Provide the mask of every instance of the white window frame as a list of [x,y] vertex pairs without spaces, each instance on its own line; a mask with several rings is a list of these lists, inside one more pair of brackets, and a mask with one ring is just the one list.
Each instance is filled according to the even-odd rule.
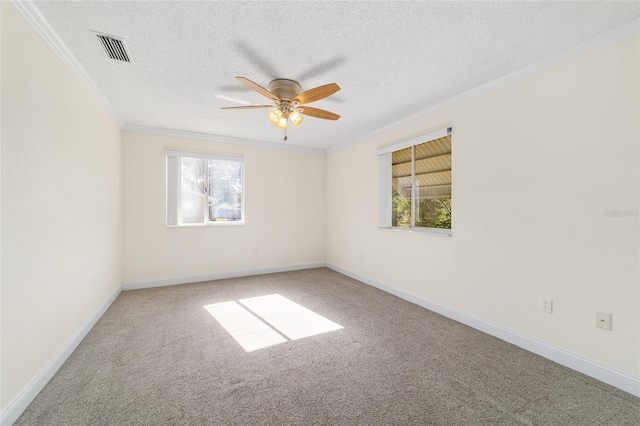
[[[166,196],[166,214],[165,223],[166,227],[177,228],[211,226],[233,226],[244,225],[246,220],[245,215],[245,168],[244,157],[240,155],[226,155],[170,150],[165,150]],[[241,220],[237,221],[209,221],[208,207],[205,207],[204,223],[182,223],[180,206],[182,182],[181,181],[181,158],[197,158],[209,160],[236,161],[241,163]],[[208,200],[208,189],[206,192]]]
[[[432,141],[450,135],[452,131],[452,127],[449,127],[438,130],[396,143],[378,148],[374,153],[378,156],[379,168],[379,222],[378,227],[382,229],[387,229],[413,232],[413,231],[434,233],[439,234],[452,235],[452,229],[431,228],[423,227],[415,227],[415,202],[416,196],[415,187],[415,157],[414,153],[416,145]],[[411,228],[392,227],[392,187],[391,183],[392,171],[392,152],[411,147],[412,151],[411,177],[412,181],[411,192]]]

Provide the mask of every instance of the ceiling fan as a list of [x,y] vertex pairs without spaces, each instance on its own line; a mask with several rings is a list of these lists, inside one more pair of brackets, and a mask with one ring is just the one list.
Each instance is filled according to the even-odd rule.
[[278,127],[284,129],[284,140],[287,141],[287,124],[290,119],[294,127],[300,124],[303,119],[302,115],[329,120],[338,120],[340,116],[332,112],[304,105],[317,101],[336,93],[340,88],[337,84],[332,83],[301,92],[301,85],[296,81],[288,79],[275,79],[270,82],[267,89],[244,77],[235,77],[243,84],[271,100],[273,105],[254,105],[227,107],[220,108],[225,110],[266,108],[273,109],[269,114],[269,119]]

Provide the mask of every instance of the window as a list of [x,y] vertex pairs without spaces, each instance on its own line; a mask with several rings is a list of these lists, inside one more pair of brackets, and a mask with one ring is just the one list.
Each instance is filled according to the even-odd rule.
[[243,223],[243,158],[236,157],[166,151],[167,181],[167,226],[207,225],[214,224]]
[[452,192],[451,129],[448,128],[389,146],[381,148],[375,152],[379,155],[380,185],[380,227],[391,228],[422,229],[450,233],[452,216],[451,201]]

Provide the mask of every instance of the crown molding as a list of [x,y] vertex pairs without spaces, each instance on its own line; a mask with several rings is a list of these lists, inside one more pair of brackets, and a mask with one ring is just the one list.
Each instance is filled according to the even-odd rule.
[[146,134],[150,134],[173,137],[208,141],[212,142],[239,145],[250,146],[254,147],[285,150],[321,154],[325,153],[325,149],[298,146],[294,145],[286,145],[278,143],[231,137],[183,130],[163,128],[131,124],[127,124],[122,128],[123,132],[128,132]]
[[465,101],[475,98],[535,75],[584,54],[611,46],[640,34],[640,16],[609,30],[605,31],[510,73],[428,107],[394,122],[327,149],[292,146],[269,142],[172,129],[126,124],[112,105],[41,13],[32,0],[11,0],[12,4],[25,18],[51,49],[121,129],[132,132],[153,134],[251,146],[308,152],[319,152],[332,153],[362,142],[418,119],[423,118]]
[[40,36],[53,52],[79,81],[94,99],[115,122],[120,129],[125,125],[124,121],[76,58],[41,13],[33,1],[29,0],[18,1],[12,0],[11,2],[16,9],[20,12],[36,32]]
[[327,149],[326,153],[333,153],[377,136],[415,120],[427,117],[452,106],[497,90],[501,88],[533,76],[582,55],[608,47],[636,36],[640,33],[640,16],[613,28],[597,34],[581,42],[577,43],[549,56],[525,66],[503,76],[488,82],[438,103],[402,119]]

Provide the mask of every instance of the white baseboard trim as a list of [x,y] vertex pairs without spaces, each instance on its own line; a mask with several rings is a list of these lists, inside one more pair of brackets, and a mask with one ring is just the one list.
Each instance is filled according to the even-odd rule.
[[19,417],[54,375],[101,317],[117,297],[122,290],[119,286],[90,316],[80,328],[76,332],[29,383],[7,407],[0,415],[0,425],[12,425]]
[[217,273],[213,274],[190,276],[166,278],[151,279],[123,282],[122,287],[123,291],[176,285],[225,279],[258,275],[307,269],[321,268],[326,266],[326,262],[316,262],[312,263],[294,264],[256,269]]
[[590,360],[501,326],[462,312],[450,307],[428,300],[416,295],[387,285],[358,274],[332,263],[326,263],[328,268],[430,310],[527,350],[591,377],[629,393],[640,398],[640,379]]

